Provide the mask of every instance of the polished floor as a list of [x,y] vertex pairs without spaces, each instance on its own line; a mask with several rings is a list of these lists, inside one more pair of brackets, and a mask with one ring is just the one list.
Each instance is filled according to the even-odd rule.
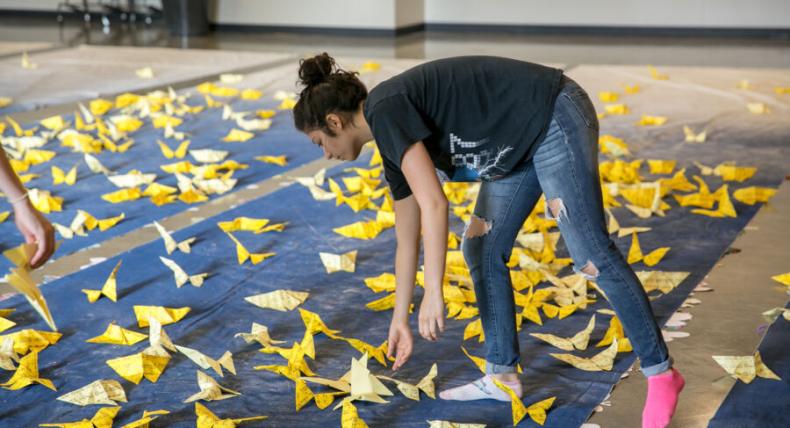
[[307,53],[326,51],[333,55],[369,56],[376,58],[434,58],[459,55],[478,54],[500,55],[526,59],[536,62],[566,64],[570,67],[577,64],[636,64],[747,67],[790,67],[790,40],[779,38],[766,39],[744,38],[633,37],[548,34],[506,34],[463,32],[418,32],[397,37],[381,36],[346,36],[313,34],[257,33],[253,31],[222,31],[203,36],[187,38],[170,36],[160,20],[149,26],[138,22],[134,25],[113,21],[107,30],[97,22],[86,25],[75,17],[67,19],[63,25],[58,25],[53,17],[24,17],[3,15],[0,11],[0,41],[46,42],[58,46],[70,46],[84,43],[102,45],[175,47],[209,49],[252,50],[276,52]]

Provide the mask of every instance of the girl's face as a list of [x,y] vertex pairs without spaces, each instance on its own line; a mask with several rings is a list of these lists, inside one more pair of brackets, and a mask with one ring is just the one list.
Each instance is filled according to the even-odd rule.
[[348,124],[343,123],[337,115],[331,114],[327,118],[327,123],[329,127],[335,134],[335,136],[330,136],[323,130],[319,129],[313,130],[307,133],[312,142],[323,149],[325,159],[335,159],[348,161],[357,159],[362,148],[355,142],[354,128]]

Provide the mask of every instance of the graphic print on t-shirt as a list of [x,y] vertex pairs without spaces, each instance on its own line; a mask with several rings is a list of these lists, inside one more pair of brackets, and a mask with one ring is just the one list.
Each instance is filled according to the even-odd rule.
[[[485,180],[491,180],[501,175],[502,172],[499,167],[507,153],[514,149],[510,146],[496,148],[496,154],[491,147],[480,150],[480,148],[489,144],[489,139],[488,137],[475,141],[465,141],[455,134],[449,132],[450,146],[450,152],[452,163],[455,168],[455,172],[453,178],[454,181],[469,181],[478,178]],[[494,174],[498,171],[500,174]]]

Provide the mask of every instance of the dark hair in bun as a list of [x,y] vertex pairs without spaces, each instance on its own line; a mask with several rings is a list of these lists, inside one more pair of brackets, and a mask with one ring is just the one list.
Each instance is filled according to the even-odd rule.
[[308,87],[314,86],[323,82],[331,75],[336,66],[335,60],[325,52],[312,58],[300,59],[299,78],[300,82],[303,86]]
[[313,57],[300,60],[299,65],[299,82],[303,87],[299,99],[293,109],[295,127],[305,133],[319,128],[331,136],[335,135],[328,127],[326,121],[326,115],[330,113],[338,114],[346,122],[351,122],[353,113],[357,112],[360,102],[367,98],[367,90],[364,84],[357,77],[357,72],[346,71],[339,68],[331,56],[325,52]]

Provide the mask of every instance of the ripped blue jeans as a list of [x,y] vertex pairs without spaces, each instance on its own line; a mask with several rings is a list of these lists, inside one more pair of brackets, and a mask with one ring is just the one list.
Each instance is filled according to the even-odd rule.
[[672,366],[672,362],[642,285],[628,263],[609,236],[604,214],[598,168],[598,118],[587,93],[570,78],[564,76],[548,131],[531,158],[500,179],[482,182],[473,218],[464,234],[461,248],[471,273],[485,337],[486,373],[515,373],[520,354],[515,318],[516,311],[510,274],[507,266],[517,234],[542,194],[546,194],[546,216],[557,220],[558,226],[574,264],[574,270],[596,281],[608,298],[639,358],[643,374],[649,376],[663,372]]

